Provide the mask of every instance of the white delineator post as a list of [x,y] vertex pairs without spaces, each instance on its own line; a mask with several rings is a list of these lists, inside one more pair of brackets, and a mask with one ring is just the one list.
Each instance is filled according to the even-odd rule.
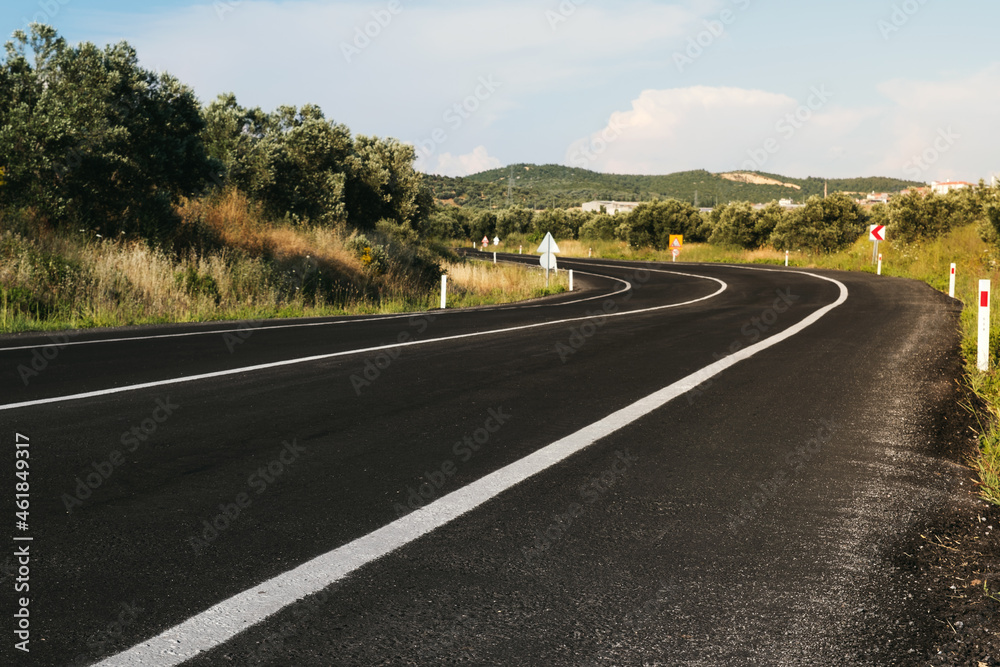
[[573,270],[569,270],[569,290],[571,293],[574,289],[573,282]]
[[790,251],[786,250],[785,255],[785,266],[788,267],[789,265],[789,252]]
[[497,262],[497,254],[495,251],[493,254],[493,263],[496,264]]
[[441,282],[441,294],[440,305],[441,309],[446,309],[447,295],[447,275],[442,275]]
[[980,299],[978,337],[978,362],[977,366],[980,371],[989,371],[990,306],[990,280],[979,280],[979,291]]
[[956,273],[956,264],[952,263],[950,266],[949,293],[950,298],[954,298],[955,293]]
[[878,255],[877,275],[881,277],[882,269],[882,255],[880,252]]

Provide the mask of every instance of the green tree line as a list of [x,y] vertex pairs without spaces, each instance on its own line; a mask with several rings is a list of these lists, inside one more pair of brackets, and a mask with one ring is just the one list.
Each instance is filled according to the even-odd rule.
[[89,43],[71,46],[52,27],[33,23],[29,32],[15,31],[0,65],[0,161],[5,183],[0,192],[0,208],[6,211],[27,211],[59,228],[88,230],[106,237],[122,236],[171,241],[179,232],[178,201],[233,186],[244,192],[274,218],[317,225],[348,225],[357,229],[394,226],[402,233],[420,228],[434,205],[414,165],[414,148],[393,139],[351,135],[349,128],[326,119],[319,106],[281,107],[272,113],[241,107],[233,95],[223,95],[203,108],[192,90],[167,73],[157,73],[140,67],[136,51],[125,42],[101,48]]

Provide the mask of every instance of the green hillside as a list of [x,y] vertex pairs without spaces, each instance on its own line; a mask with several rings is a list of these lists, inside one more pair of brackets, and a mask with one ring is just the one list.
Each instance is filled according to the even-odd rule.
[[[431,189],[437,200],[478,208],[504,207],[507,202],[509,185],[512,177],[511,202],[532,208],[571,207],[594,200],[639,201],[673,198],[705,206],[737,201],[761,203],[788,198],[801,203],[811,195],[823,195],[825,183],[830,194],[837,192],[865,194],[873,191],[894,193],[910,187],[920,187],[925,183],[881,177],[842,179],[825,179],[814,177],[799,179],[759,172],[736,172],[729,178],[703,170],[699,170],[652,176],[608,174],[558,165],[518,164],[459,178],[424,174],[424,181]],[[778,181],[776,184],[741,182],[738,178]]]

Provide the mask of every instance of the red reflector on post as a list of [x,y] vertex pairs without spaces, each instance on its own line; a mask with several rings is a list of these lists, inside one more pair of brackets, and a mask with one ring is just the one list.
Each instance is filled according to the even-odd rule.
[[981,292],[981,307],[985,308],[989,306],[989,292],[983,291],[985,292]]

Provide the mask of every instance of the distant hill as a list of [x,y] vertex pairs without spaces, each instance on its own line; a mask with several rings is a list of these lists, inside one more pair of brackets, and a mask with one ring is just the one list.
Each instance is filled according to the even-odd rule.
[[424,179],[438,201],[479,208],[504,207],[507,202],[509,178],[513,176],[511,202],[531,208],[573,207],[592,200],[633,201],[674,198],[704,206],[735,201],[762,203],[785,198],[800,202],[813,195],[823,195],[825,182],[830,193],[842,192],[860,196],[874,191],[894,193],[907,188],[924,186],[924,183],[881,177],[842,179],[825,179],[814,177],[799,179],[761,172],[733,172],[718,174],[700,170],[653,176],[605,174],[584,169],[555,165],[518,164],[459,178],[424,174]]

